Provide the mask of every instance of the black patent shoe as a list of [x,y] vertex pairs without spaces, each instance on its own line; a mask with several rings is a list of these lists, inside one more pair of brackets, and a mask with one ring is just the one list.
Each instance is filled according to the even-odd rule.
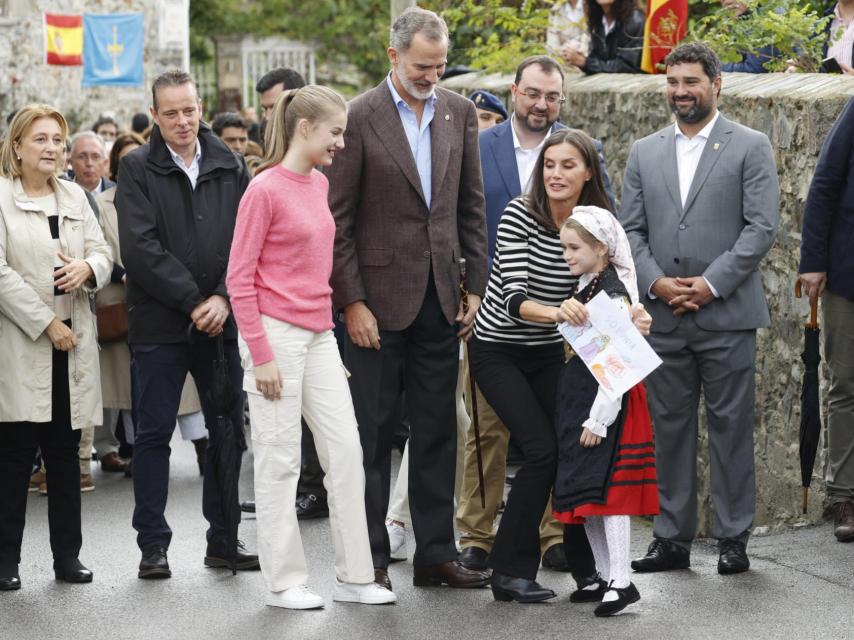
[[491,579],[491,587],[495,600],[502,601],[514,601],[522,603],[531,603],[544,601],[556,597],[555,591],[542,586],[533,580],[509,576],[493,572]]
[[249,500],[240,502],[240,508],[243,513],[256,513],[256,505],[255,501],[247,501]]
[[750,566],[749,559],[746,553],[746,544],[736,539],[721,539],[719,543],[720,554],[718,565],[718,573],[724,575],[735,574],[747,571]]
[[89,570],[76,558],[70,558],[72,559],[54,560],[54,571],[56,580],[76,584],[93,582],[93,573]]
[[548,548],[542,557],[542,568],[562,572],[569,572],[570,568],[563,543],[557,543]]
[[570,602],[575,603],[581,603],[600,602],[608,588],[608,584],[597,574],[586,580],[588,586],[596,585],[596,589],[590,589],[581,587],[571,594],[569,598]]
[[618,596],[617,600],[601,603],[594,611],[595,617],[606,617],[614,615],[624,610],[627,606],[640,600],[640,595],[634,584],[630,583],[627,588],[615,588],[609,585],[606,591],[612,591],[616,592]]
[[458,557],[458,562],[464,567],[476,571],[483,571],[487,569],[488,552],[478,547],[473,546],[464,548],[460,553]]
[[141,561],[139,565],[138,578],[143,579],[163,579],[171,577],[171,571],[169,567],[166,548],[155,544],[143,548]]
[[21,589],[21,582],[18,571],[18,565],[16,564],[0,567],[0,591],[9,591]]
[[303,520],[328,517],[329,513],[328,504],[326,499],[319,498],[313,494],[304,494],[297,496],[296,507],[296,511],[298,520]]
[[[213,543],[209,543],[204,561],[205,566],[213,568],[231,568],[231,563],[226,559],[228,555],[223,545]],[[258,555],[247,552],[243,541],[237,540],[236,570],[256,570],[260,569]]]
[[631,566],[635,572],[655,572],[684,569],[690,568],[690,551],[668,540],[655,538],[649,546],[646,556],[632,561]]

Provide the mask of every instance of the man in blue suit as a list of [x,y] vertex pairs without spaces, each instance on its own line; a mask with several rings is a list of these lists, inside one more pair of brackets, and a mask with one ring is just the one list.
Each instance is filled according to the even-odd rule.
[[[479,141],[486,205],[489,256],[491,261],[494,255],[498,223],[507,204],[524,192],[546,138],[553,132],[566,127],[558,122],[561,106],[565,99],[563,92],[564,77],[560,64],[548,56],[535,56],[526,59],[518,66],[511,90],[511,100],[514,112],[510,119],[480,133]],[[459,560],[465,566],[474,570],[484,569],[494,538],[493,526],[503,495],[509,432],[477,389],[477,398],[484,477],[486,508],[480,505],[475,443],[472,431],[466,442],[465,467],[457,512],[457,527],[461,533],[460,543],[463,548]],[[579,528],[582,541],[577,544],[573,536],[568,540],[573,548],[567,550],[564,545],[564,527],[553,519],[550,504],[541,523],[541,549],[544,567],[559,570],[572,570],[581,586],[594,571],[583,528]],[[614,200],[600,143],[596,141],[608,195],[613,205]]]

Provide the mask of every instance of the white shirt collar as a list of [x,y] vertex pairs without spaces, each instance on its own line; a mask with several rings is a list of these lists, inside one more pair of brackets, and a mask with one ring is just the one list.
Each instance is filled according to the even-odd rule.
[[[706,140],[709,138],[710,134],[720,115],[720,112],[716,110],[714,117],[709,121],[705,127],[692,138],[689,140],[695,140],[699,138]],[[674,123],[676,137],[686,140],[690,139],[683,133],[679,127],[678,122]]]
[[177,153],[167,144],[166,145],[169,152],[174,162],[183,169],[188,169],[194,164],[200,164],[201,156],[202,155],[201,148],[198,138],[197,137],[195,151],[193,159],[190,165],[186,165],[182,157]]

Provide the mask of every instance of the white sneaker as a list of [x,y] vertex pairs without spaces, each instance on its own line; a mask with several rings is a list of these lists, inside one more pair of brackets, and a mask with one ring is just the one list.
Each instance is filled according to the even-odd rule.
[[305,585],[298,585],[281,592],[269,592],[266,597],[265,603],[269,606],[279,607],[291,609],[310,609],[321,608],[325,605],[323,599],[312,591]]
[[361,584],[341,582],[336,579],[333,595],[333,600],[340,602],[350,602],[364,604],[390,604],[396,602],[396,595],[391,591],[373,582],[365,584]]
[[395,523],[391,520],[386,520],[386,524],[390,545],[390,559],[396,561],[403,561],[407,560],[408,556],[406,541],[406,531],[405,527]]

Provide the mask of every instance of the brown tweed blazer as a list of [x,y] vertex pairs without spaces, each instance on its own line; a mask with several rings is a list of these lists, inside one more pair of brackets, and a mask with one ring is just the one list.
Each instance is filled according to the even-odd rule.
[[386,80],[350,102],[344,149],[326,172],[330,181],[329,202],[337,226],[331,282],[335,310],[363,299],[377,319],[380,330],[400,331],[411,325],[422,305],[431,267],[442,308],[449,323],[453,323],[459,308],[459,273],[457,258],[466,258],[468,291],[483,296],[487,278],[487,239],[476,113],[473,103],[458,94],[437,87],[435,113],[431,126],[432,170],[432,196],[429,211],[423,195],[415,162]]

